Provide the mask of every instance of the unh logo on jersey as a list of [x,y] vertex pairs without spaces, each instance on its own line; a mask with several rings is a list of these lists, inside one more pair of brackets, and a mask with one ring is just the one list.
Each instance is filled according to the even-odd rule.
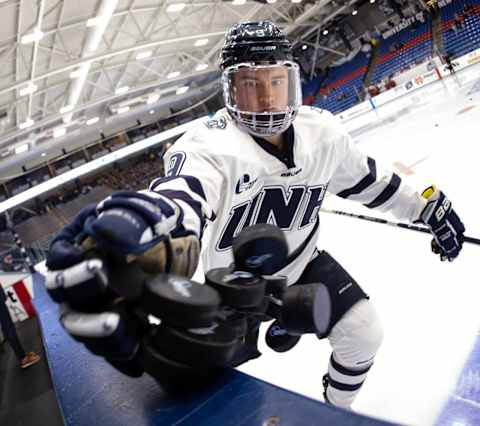
[[250,177],[248,174],[244,174],[238,181],[236,185],[235,191],[238,195],[239,194],[253,187],[253,185],[257,182],[257,178],[252,181],[250,181]]
[[238,235],[243,228],[259,223],[270,223],[277,226],[283,230],[300,230],[315,223],[317,216],[325,195],[327,185],[322,184],[310,187],[299,185],[286,188],[282,186],[271,186],[262,188],[254,197],[232,208],[228,215],[228,220],[216,245],[216,251],[223,251],[230,248],[234,237]]
[[225,118],[226,117],[221,116],[217,119],[211,119],[206,122],[205,125],[207,128],[211,129],[215,128],[224,129],[227,127],[227,122]]

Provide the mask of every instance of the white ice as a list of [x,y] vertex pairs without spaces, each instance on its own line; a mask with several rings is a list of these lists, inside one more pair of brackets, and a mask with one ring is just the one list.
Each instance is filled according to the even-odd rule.
[[[466,244],[459,258],[452,262],[442,262],[430,252],[430,239],[428,235],[335,215],[321,213],[322,231],[318,246],[329,251],[351,274],[370,296],[383,321],[385,339],[363,388],[353,407],[357,412],[405,424],[426,426],[432,425],[455,386],[458,377],[478,334],[480,319],[479,311],[480,285],[477,262],[480,257],[480,247]],[[480,237],[480,223],[477,212],[480,175],[480,91],[468,94],[480,84],[480,66],[465,69],[456,79],[451,77],[412,94],[407,107],[401,112],[389,116],[390,105],[378,111],[378,121],[373,128],[352,134],[360,149],[383,164],[397,171],[394,163],[412,166],[412,176],[400,175],[420,192],[426,183],[435,183],[447,194],[466,226],[468,236]],[[298,346],[284,354],[275,353],[264,344],[263,336],[268,324],[263,324],[260,345],[263,356],[240,367],[241,371],[304,395],[322,400],[321,379],[327,368],[330,348],[327,340],[321,341],[311,336],[304,336]],[[382,216],[359,205],[330,196],[325,202],[324,207]],[[471,105],[471,110],[460,113]]]

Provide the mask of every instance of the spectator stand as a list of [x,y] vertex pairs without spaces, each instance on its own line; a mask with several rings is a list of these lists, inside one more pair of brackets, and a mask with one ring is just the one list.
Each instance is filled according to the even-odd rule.
[[313,105],[323,109],[328,110],[334,114],[342,111],[356,104],[361,100],[361,96],[363,92],[363,79],[367,70],[369,59],[367,55],[363,52],[358,52],[351,60],[340,65],[330,67],[330,71],[316,97]]
[[418,21],[415,17],[411,17],[412,22],[409,26],[383,40],[379,47],[379,56],[376,62],[371,81],[371,85],[380,85],[385,78],[390,78],[399,73],[411,67],[423,62],[432,56],[433,45],[432,42],[432,25],[431,17],[427,17],[424,23]]
[[448,3],[446,1],[440,9],[440,14],[442,22],[442,34],[445,53],[452,59],[464,55],[480,46],[480,0],[461,0]]

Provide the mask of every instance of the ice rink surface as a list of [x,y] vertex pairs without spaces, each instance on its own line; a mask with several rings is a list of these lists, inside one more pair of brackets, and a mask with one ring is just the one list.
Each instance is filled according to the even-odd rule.
[[[428,235],[321,212],[321,235],[318,245],[332,254],[350,273],[370,296],[383,321],[385,339],[363,388],[353,407],[357,412],[403,424],[427,426],[439,424],[438,418],[449,401],[457,399],[479,413],[480,376],[472,374],[465,378],[464,366],[478,337],[480,321],[480,281],[479,276],[480,246],[465,245],[460,257],[453,262],[440,262],[439,258],[430,252],[430,239]],[[351,130],[351,134],[361,150],[381,163],[399,173],[403,180],[419,191],[432,182],[446,193],[465,224],[469,236],[480,238],[480,219],[477,211],[480,175],[480,65],[412,93],[400,101],[401,107],[389,104],[377,110],[375,123],[367,128]],[[282,354],[275,353],[264,344],[263,336],[268,324],[263,324],[260,347],[263,356],[242,366],[239,370],[280,386],[322,401],[322,377],[327,368],[330,348],[327,340],[320,341],[311,335],[303,336],[301,342],[292,351]],[[394,219],[351,202],[331,196],[326,199],[324,207]],[[458,426],[479,424],[456,414],[447,424]],[[468,388],[471,399],[459,395],[459,387]]]

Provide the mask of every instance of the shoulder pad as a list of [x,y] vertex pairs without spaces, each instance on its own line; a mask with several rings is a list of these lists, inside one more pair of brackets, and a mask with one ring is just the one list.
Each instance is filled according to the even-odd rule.
[[223,116],[221,116],[215,119],[211,119],[206,122],[205,121],[205,125],[208,129],[212,129],[216,128],[221,129],[225,129],[227,126],[227,121],[225,117]]

